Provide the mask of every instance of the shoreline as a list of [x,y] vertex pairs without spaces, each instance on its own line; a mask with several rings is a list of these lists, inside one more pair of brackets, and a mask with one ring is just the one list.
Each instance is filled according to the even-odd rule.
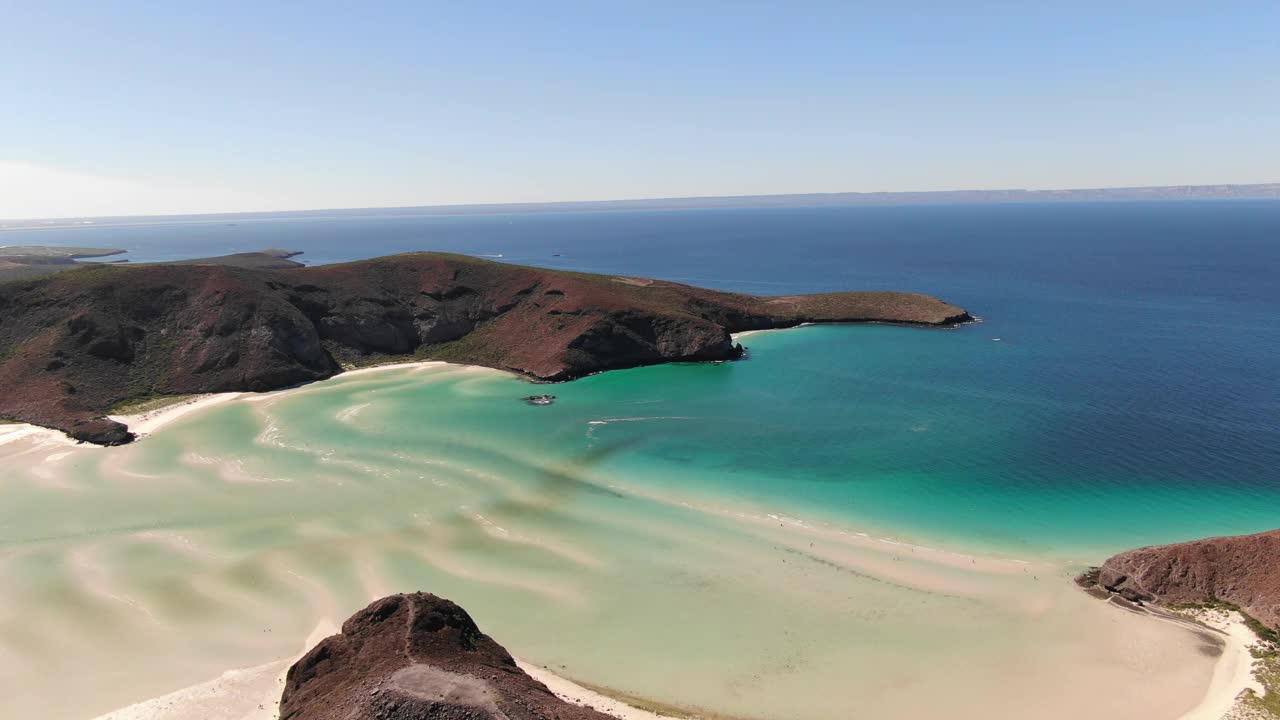
[[[460,368],[480,369],[523,377],[515,373],[485,366],[465,363],[459,363],[441,360],[412,360],[408,361],[397,361],[360,366],[346,367],[339,373],[329,378],[314,382],[324,382],[325,380],[373,373],[387,370],[434,367],[439,366],[452,366]],[[267,392],[281,392],[289,388],[285,388]]]
[[546,686],[557,697],[571,704],[589,707],[622,720],[668,720],[678,716],[661,714],[636,707],[603,693],[578,684],[547,669],[515,658],[518,667],[531,677]]
[[792,329],[813,326],[819,324],[806,322],[787,327],[768,328],[753,330],[747,330],[730,334],[731,342],[738,343],[743,338],[759,334],[779,332]]
[[[422,360],[387,363],[348,369],[327,378],[299,385],[261,392],[237,391],[197,394],[176,399],[171,403],[141,412],[104,415],[108,419],[125,424],[137,437],[136,442],[185,417],[237,399],[244,399],[250,402],[259,402],[276,394],[297,390],[330,380],[388,370],[446,366],[489,371],[523,377],[518,374],[484,366],[436,360]],[[109,448],[94,443],[75,441],[63,431],[20,421],[0,423],[0,447],[27,438],[38,438],[43,442],[54,442],[72,447]]]
[[338,626],[329,619],[322,619],[304,641],[302,652],[293,657],[276,660],[250,667],[227,670],[215,678],[119,708],[97,716],[92,720],[277,720],[280,698],[289,668],[308,651],[326,637],[339,631]]
[[22,422],[14,422],[0,425],[0,446],[6,445],[30,438],[35,438],[41,445],[51,443],[76,447],[82,444],[70,438],[65,432]]
[[130,414],[108,415],[108,419],[125,424],[139,439],[151,434],[181,418],[211,407],[223,404],[242,396],[241,392],[201,394],[177,400],[172,403],[151,410]]
[[1222,654],[1216,664],[1205,696],[1198,705],[1182,715],[1178,720],[1225,720],[1233,715],[1240,707],[1246,691],[1251,690],[1259,697],[1265,695],[1266,689],[1255,673],[1254,659],[1250,649],[1262,640],[1246,624],[1240,613],[1234,611],[1202,610],[1179,612],[1201,628],[1207,628],[1223,636]]
[[[233,391],[210,393],[197,393],[181,397],[168,404],[141,412],[106,414],[102,417],[125,425],[135,436],[136,442],[183,417],[246,395],[254,396],[256,400],[279,393],[313,385],[340,377],[366,374],[385,370],[444,366],[491,371],[520,378],[534,384],[556,383],[574,380],[545,380],[511,370],[479,364],[427,359],[421,360],[392,361],[364,366],[342,366],[341,371],[329,377],[296,385],[259,392]],[[91,442],[74,440],[64,431],[16,420],[0,425],[0,446],[27,437],[49,435],[49,440],[55,434],[73,446],[86,445],[97,447],[108,447]],[[915,326],[919,323],[874,321],[843,322],[807,322],[781,327],[748,330],[729,334],[733,343],[754,335],[822,325],[883,325]],[[140,398],[140,402],[161,401],[164,395]],[[977,317],[945,329],[949,329],[981,321]],[[591,372],[590,376],[610,370]]]
[[[289,668],[323,639],[338,632],[340,628],[329,619],[321,620],[305,640],[302,651],[293,657],[275,660],[255,666],[227,670],[217,677],[97,715],[92,720],[277,720],[280,697]],[[667,720],[683,716],[661,714],[636,707],[598,691],[582,686],[543,667],[516,658],[516,665],[531,677],[546,686],[554,695],[571,704],[589,707],[622,720]]]

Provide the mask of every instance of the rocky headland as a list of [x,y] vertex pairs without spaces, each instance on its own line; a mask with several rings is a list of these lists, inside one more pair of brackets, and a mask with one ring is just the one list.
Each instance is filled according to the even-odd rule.
[[507,650],[482,632],[462,608],[447,600],[423,592],[385,597],[358,612],[343,624],[341,633],[324,639],[289,669],[280,705],[280,720],[610,720],[612,716],[558,699],[547,687],[522,671]]
[[[0,246],[0,282],[10,280],[33,279],[71,270],[86,266],[80,260],[112,257],[124,254],[126,250],[110,248],[23,246]],[[128,262],[123,260],[112,260],[106,262]]]
[[1082,586],[1102,596],[1118,596],[1132,603],[1170,606],[1208,604],[1227,604],[1238,608],[1272,631],[1280,630],[1280,529],[1251,535],[1212,538],[1162,546],[1145,547],[1121,553],[1108,559],[1099,567],[1091,568],[1076,580]]
[[100,444],[122,444],[134,439],[127,426],[104,417],[111,407],[125,401],[164,395],[277,389],[334,376],[345,367],[399,359],[435,359],[493,367],[545,381],[564,381],[599,371],[675,361],[736,359],[743,352],[730,333],[803,324],[869,322],[947,327],[973,320],[965,310],[926,295],[898,292],[852,292],[773,297],[721,292],[644,278],[617,277],[516,266],[460,255],[416,253],[310,268],[288,259],[289,250],[171,264],[86,265],[39,278],[0,283],[0,417],[62,430],[75,439]]

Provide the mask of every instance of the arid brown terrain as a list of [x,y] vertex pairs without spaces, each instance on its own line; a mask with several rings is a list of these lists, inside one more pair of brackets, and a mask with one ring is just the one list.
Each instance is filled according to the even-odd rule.
[[288,672],[280,707],[280,720],[611,720],[612,716],[562,701],[541,683],[524,673],[503,647],[482,632],[462,607],[428,593],[392,595],[376,601],[347,620],[340,634],[329,637],[305,654]]
[[1173,605],[1223,602],[1236,606],[1271,629],[1280,631],[1280,529],[1251,535],[1211,538],[1176,544],[1140,548],[1115,555],[1078,578],[1081,585],[1119,595],[1129,601]]
[[271,390],[334,376],[345,366],[399,358],[429,358],[501,368],[541,380],[567,380],[598,371],[682,360],[728,360],[742,354],[729,333],[815,322],[877,322],[946,327],[972,320],[965,310],[926,295],[895,292],[854,292],[782,297],[761,297],[708,290],[668,282],[522,267],[458,255],[416,253],[310,268],[277,256],[252,254],[178,264],[84,266],[39,278],[0,282],[0,416],[62,430],[79,440],[103,444],[125,443],[134,437],[124,425],[103,417],[113,405],[128,400],[168,394]]

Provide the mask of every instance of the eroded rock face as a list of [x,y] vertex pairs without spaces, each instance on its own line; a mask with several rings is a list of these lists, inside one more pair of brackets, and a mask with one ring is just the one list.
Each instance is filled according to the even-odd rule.
[[280,707],[280,720],[609,720],[612,716],[564,702],[518,668],[512,657],[497,643],[482,633],[466,612],[456,604],[427,593],[387,596],[347,619],[340,634],[325,639],[290,668]]
[[1096,588],[1138,603],[1180,604],[1222,601],[1236,605],[1272,629],[1280,629],[1280,529],[1251,535],[1213,538],[1169,545],[1140,548],[1115,555],[1077,579],[1082,586]]
[[97,418],[73,424],[68,430],[68,435],[75,440],[104,446],[113,446],[126,444],[132,442],[136,437],[124,424],[105,418]]

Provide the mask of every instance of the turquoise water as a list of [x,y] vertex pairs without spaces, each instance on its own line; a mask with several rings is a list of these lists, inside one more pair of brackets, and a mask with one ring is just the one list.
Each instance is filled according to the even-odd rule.
[[[1280,202],[1229,202],[980,205],[406,217],[282,218],[238,223],[209,222],[6,233],[4,242],[120,245],[143,261],[282,245],[302,249],[314,263],[419,249],[468,252],[550,267],[651,276],[763,294],[887,288],[932,292],[969,309],[985,323],[945,334],[884,328],[828,328],[752,338],[757,356],[740,365],[649,369],[592,378],[556,390],[565,400],[538,416],[566,451],[586,442],[580,423],[597,416],[690,416],[693,420],[614,423],[595,429],[596,443],[630,442],[606,461],[655,482],[814,509],[901,534],[1092,559],[1118,547],[1280,527],[1280,324],[1274,316],[1280,299]],[[499,405],[485,422],[520,439],[528,410]]]
[[[815,327],[749,337],[752,360],[732,366],[649,369],[592,379],[564,393],[570,403],[582,399],[616,415],[683,415],[693,420],[608,424],[593,433],[600,442],[637,440],[640,449],[617,463],[673,486],[705,484],[727,494],[756,497],[784,510],[795,507],[925,541],[949,541],[963,546],[1092,560],[1125,547],[1211,535],[1258,531],[1280,523],[1280,487],[1267,467],[1249,467],[1266,449],[1242,446],[1238,451],[1209,452],[1200,443],[1180,448],[1168,428],[1186,418],[1169,418],[1162,412],[1092,405],[1087,399],[1053,398],[1022,392],[1011,382],[1033,353],[1013,339],[993,343],[988,327],[977,326],[944,333],[884,327]],[[974,373],[1005,378],[1011,387],[999,393],[967,380]],[[1258,430],[1232,428],[1242,440]],[[1217,428],[1203,428],[1200,440]]]
[[[1205,418],[1169,418],[1166,412],[1092,404],[1085,398],[1054,398],[1026,392],[1027,376],[1036,377],[1035,350],[1010,337],[995,343],[987,325],[944,331],[878,326],[809,327],[747,336],[750,360],[724,364],[681,364],[608,373],[546,388],[559,398],[551,407],[524,406],[516,398],[541,389],[515,377],[488,380],[486,393],[463,402],[435,400],[442,388],[407,384],[373,398],[362,412],[362,434],[345,450],[357,457],[366,443],[381,453],[428,449],[464,463],[475,462],[467,438],[489,436],[518,456],[540,456],[549,461],[580,463],[618,481],[708,500],[728,500],[765,510],[839,523],[880,535],[954,548],[1091,563],[1126,547],[1213,535],[1260,531],[1280,523],[1280,486],[1266,468],[1249,468],[1250,453],[1265,454],[1268,448],[1248,447],[1218,455],[1197,444],[1178,448],[1172,429],[1185,424],[1202,439],[1217,428]],[[311,409],[302,404],[283,426],[305,426]],[[994,392],[986,386],[992,376],[1004,379],[1006,390]],[[1249,430],[1219,421],[1245,437]],[[398,438],[389,447],[379,438]]]

